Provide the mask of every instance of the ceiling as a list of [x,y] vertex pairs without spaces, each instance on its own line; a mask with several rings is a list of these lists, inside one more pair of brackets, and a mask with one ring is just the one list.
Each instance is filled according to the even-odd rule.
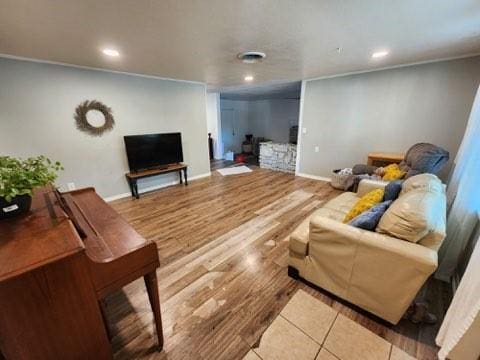
[[[206,82],[210,90],[219,90],[243,84],[245,75],[253,75],[255,84],[273,81],[288,82],[323,76],[466,55],[480,53],[480,1],[476,0],[272,0],[81,0],[74,1],[42,0],[0,0],[0,53],[78,65],[202,82]],[[236,59],[238,52],[257,49],[266,53],[267,57],[261,64],[245,64]],[[119,49],[119,58],[108,58],[100,52],[105,47]],[[390,50],[390,56],[375,60],[371,59],[372,52],[383,49]]]
[[281,83],[272,81],[256,85],[245,85],[226,87],[222,88],[222,92],[220,93],[221,99],[236,100],[254,100],[277,99],[300,99],[301,86],[301,82]]

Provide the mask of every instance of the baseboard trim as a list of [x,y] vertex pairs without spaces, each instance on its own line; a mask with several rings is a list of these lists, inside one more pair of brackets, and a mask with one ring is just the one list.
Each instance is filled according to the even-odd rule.
[[[167,187],[178,184],[178,181],[171,181],[173,182],[169,182],[157,185],[144,188],[140,190],[139,189],[139,194],[141,194],[152,191]],[[109,202],[132,196],[130,192],[125,192],[127,193],[123,193],[107,197],[104,198],[104,201]],[[202,174],[191,177],[188,178],[188,181],[195,181],[195,180],[211,176],[211,172],[210,172]]]
[[294,175],[301,177],[317,180],[329,182],[331,181],[331,178],[327,177],[320,176],[303,173],[298,172]]

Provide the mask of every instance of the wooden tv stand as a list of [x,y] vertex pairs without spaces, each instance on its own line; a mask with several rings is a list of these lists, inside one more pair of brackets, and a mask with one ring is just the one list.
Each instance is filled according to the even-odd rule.
[[187,172],[187,165],[183,163],[178,163],[176,164],[171,164],[164,167],[146,170],[135,172],[130,172],[125,174],[131,191],[132,197],[139,198],[138,186],[137,182],[139,178],[140,179],[173,172],[178,172],[180,184],[184,183],[183,182],[182,175],[182,170],[185,181],[185,185],[188,185]]

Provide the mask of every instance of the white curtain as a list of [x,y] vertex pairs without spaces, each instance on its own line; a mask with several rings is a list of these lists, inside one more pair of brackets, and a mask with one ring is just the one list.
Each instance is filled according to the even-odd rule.
[[447,358],[455,360],[475,360],[479,358],[480,354],[480,331],[478,326],[478,322],[480,318],[480,240],[477,240],[475,248],[470,258],[467,268],[448,310],[436,339],[437,343],[441,348],[438,354],[439,359],[443,360]]
[[439,267],[435,275],[436,278],[445,281],[450,281],[453,274],[457,266],[458,261],[464,250],[476,224],[480,210],[480,88],[479,88],[472,108],[467,127],[463,140],[455,160],[454,169],[447,190],[447,197],[450,207],[447,222],[447,236],[439,252]]

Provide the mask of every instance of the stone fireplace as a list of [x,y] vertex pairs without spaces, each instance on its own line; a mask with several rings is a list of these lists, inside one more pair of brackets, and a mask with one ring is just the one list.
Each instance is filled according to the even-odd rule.
[[260,147],[259,162],[261,168],[263,168],[291,173],[295,173],[297,150],[297,145],[288,143],[277,143],[269,141],[260,143]]

